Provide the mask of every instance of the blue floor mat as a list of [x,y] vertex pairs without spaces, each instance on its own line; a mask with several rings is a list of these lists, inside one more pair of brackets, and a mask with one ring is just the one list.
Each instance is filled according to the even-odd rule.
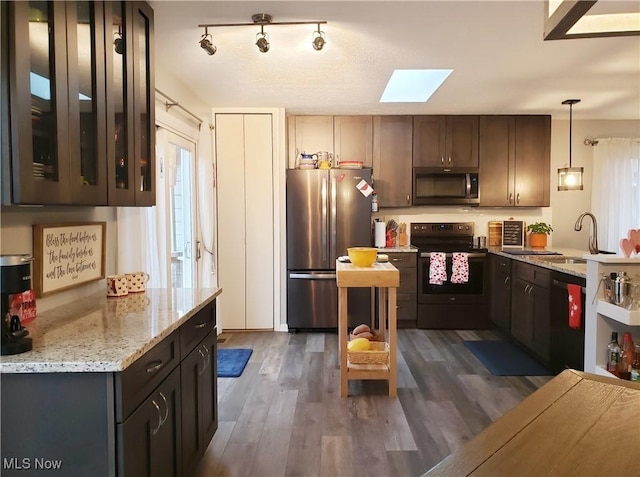
[[252,349],[232,348],[217,349],[217,357],[218,377],[239,377],[242,373],[252,353]]
[[550,376],[554,375],[542,365],[513,344],[507,341],[498,340],[494,341],[463,341],[465,346],[493,375],[502,376]]

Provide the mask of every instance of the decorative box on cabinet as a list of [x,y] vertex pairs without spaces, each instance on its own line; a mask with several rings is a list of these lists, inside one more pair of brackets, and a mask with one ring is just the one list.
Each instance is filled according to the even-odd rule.
[[459,115],[457,116],[415,116],[413,131],[413,167],[436,167],[473,168],[478,167],[478,116],[471,116]]
[[378,206],[383,207],[404,207],[411,206],[412,194],[412,154],[413,116],[374,116],[373,121],[373,180],[378,199]]
[[389,260],[398,270],[400,274],[400,284],[397,290],[397,324],[398,328],[415,328],[417,317],[417,253],[413,252],[388,252]]
[[549,206],[550,194],[550,156],[551,116],[498,116],[480,116],[480,145],[479,150],[480,186],[480,206],[509,206],[532,207]]
[[[78,1],[74,2],[7,2],[8,36],[8,79],[3,69],[3,103],[9,103],[11,108],[7,116],[10,121],[11,140],[3,147],[3,190],[2,199],[4,204],[125,205],[151,205],[155,204],[154,181],[154,117],[153,10],[144,2],[104,2]],[[116,188],[115,178],[108,173],[115,168],[115,160],[125,164],[131,158],[127,173],[131,194],[127,199],[115,200],[110,190]],[[119,113],[118,122],[126,115],[128,127],[117,131],[113,125],[118,111],[114,104],[126,104],[129,111]],[[124,54],[114,53],[114,28],[120,28]],[[127,84],[127,91],[108,98],[111,109],[107,105],[107,94],[115,93],[108,87],[114,83]],[[113,67],[113,57],[128,60],[117,72]],[[114,147],[108,145],[118,140],[126,151],[115,155]]]
[[549,358],[550,306],[550,270],[522,262],[514,262],[512,277],[513,277],[511,308],[511,336],[538,356],[541,360],[548,362]]

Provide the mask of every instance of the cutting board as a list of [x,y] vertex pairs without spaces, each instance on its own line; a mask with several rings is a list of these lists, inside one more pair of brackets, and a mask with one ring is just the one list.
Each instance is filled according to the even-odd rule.
[[489,247],[500,247],[502,244],[502,221],[489,221]]

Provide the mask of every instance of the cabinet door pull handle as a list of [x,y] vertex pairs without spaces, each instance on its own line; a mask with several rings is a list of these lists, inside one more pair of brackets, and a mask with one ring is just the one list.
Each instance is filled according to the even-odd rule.
[[518,193],[516,197],[516,203],[519,204],[520,202],[520,194]]
[[163,419],[161,420],[160,425],[161,426],[165,423],[169,415],[169,407],[168,402],[166,398],[162,392],[158,393],[163,400],[165,405],[165,414]]
[[441,165],[444,165],[444,156],[441,156]]
[[406,198],[407,200],[407,204],[410,204],[410,194],[407,194]]
[[396,262],[402,261],[402,259],[398,258],[392,258],[391,261]]
[[508,276],[506,277],[505,277],[504,281],[504,285],[507,286],[508,286],[510,279],[510,277]]
[[513,193],[510,193],[508,196],[508,201],[510,204],[513,203]]
[[199,329],[204,328],[207,324],[206,322],[202,322],[200,323],[199,323],[195,325],[194,324],[194,328]]
[[450,166],[452,162],[451,157],[450,155],[448,158],[448,163]]
[[152,435],[156,435],[160,428],[162,424],[162,421],[160,409],[159,405],[157,404],[155,400],[152,400],[152,403],[156,410],[158,417],[158,423],[156,427],[152,430]]
[[211,353],[209,349],[206,345],[203,345],[207,358],[206,365],[205,367],[208,368],[211,363]]
[[201,348],[199,349],[198,350],[198,354],[199,353],[202,359],[202,369],[198,372],[199,376],[203,374],[205,370],[207,365],[206,364],[207,359]]
[[146,369],[147,374],[148,373],[152,373],[158,370],[163,367],[163,361],[161,360],[157,361],[154,364]]

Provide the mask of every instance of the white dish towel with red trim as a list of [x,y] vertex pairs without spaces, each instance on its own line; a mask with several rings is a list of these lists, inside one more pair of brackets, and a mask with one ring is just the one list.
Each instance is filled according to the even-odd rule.
[[431,252],[430,255],[429,280],[429,284],[441,285],[447,280],[446,269],[446,254],[443,252]]
[[467,283],[469,278],[469,271],[468,254],[463,252],[453,252],[452,255],[452,270],[451,283],[459,284],[463,283]]

